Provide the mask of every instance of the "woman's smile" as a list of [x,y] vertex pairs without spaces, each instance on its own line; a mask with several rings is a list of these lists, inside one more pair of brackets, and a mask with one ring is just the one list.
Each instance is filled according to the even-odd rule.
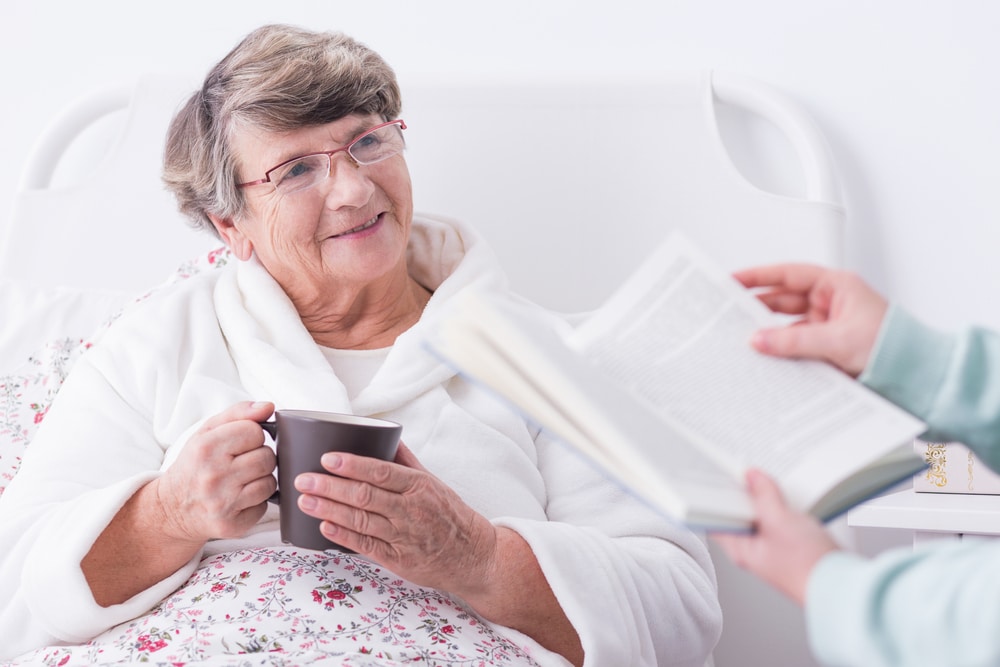
[[332,235],[328,238],[340,238],[350,236],[355,237],[359,237],[362,233],[370,230],[373,234],[376,228],[382,220],[384,214],[378,214],[361,225],[340,233]]

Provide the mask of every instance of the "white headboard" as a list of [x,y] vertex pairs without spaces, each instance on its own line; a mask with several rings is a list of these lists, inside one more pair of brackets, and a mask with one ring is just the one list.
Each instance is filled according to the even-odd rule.
[[[416,209],[463,219],[479,227],[508,266],[514,287],[544,304],[563,310],[584,310],[596,305],[670,227],[681,227],[729,267],[784,258],[838,264],[842,262],[843,210],[826,147],[814,124],[788,98],[764,84],[726,73],[697,71],[668,73],[652,81],[481,84],[473,82],[421,83],[403,86],[403,110]],[[12,276],[39,284],[64,284],[140,291],[162,281],[181,261],[219,243],[210,235],[191,232],[160,185],[159,170],[164,130],[177,105],[197,86],[197,78],[156,75],[122,86],[111,86],[69,106],[53,122],[25,170],[4,243],[0,243],[0,278]],[[798,196],[763,191],[744,177],[745,162],[766,173],[777,155]],[[760,136],[775,144],[762,148]],[[758,137],[737,136],[747,129]]]

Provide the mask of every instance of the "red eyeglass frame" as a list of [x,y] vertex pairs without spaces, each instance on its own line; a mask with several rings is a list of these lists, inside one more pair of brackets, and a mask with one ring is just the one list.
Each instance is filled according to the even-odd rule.
[[318,155],[328,155],[332,161],[332,156],[340,152],[348,152],[359,141],[371,133],[379,129],[392,125],[399,125],[401,130],[405,130],[407,127],[403,119],[396,119],[391,121],[385,122],[372,127],[364,131],[348,144],[332,151],[321,151],[302,155],[291,158],[267,170],[264,178],[242,183],[238,183],[236,187],[241,188],[272,182],[270,174],[276,170],[292,162],[305,158]]

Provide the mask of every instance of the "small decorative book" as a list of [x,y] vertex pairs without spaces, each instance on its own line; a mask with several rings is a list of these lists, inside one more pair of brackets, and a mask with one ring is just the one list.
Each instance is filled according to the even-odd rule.
[[917,492],[1000,495],[1000,475],[989,468],[965,446],[956,442],[940,443],[927,442],[917,439],[914,443],[915,452],[923,456],[929,467],[913,478],[913,489]]

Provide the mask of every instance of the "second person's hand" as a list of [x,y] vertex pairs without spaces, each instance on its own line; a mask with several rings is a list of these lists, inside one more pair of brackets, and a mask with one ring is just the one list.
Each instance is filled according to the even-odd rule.
[[888,305],[885,299],[854,273],[805,264],[777,264],[746,269],[733,273],[734,277],[746,287],[759,289],[758,298],[774,312],[802,316],[793,326],[758,330],[752,341],[753,346],[763,353],[781,357],[823,359],[855,377],[864,370],[873,349]]

